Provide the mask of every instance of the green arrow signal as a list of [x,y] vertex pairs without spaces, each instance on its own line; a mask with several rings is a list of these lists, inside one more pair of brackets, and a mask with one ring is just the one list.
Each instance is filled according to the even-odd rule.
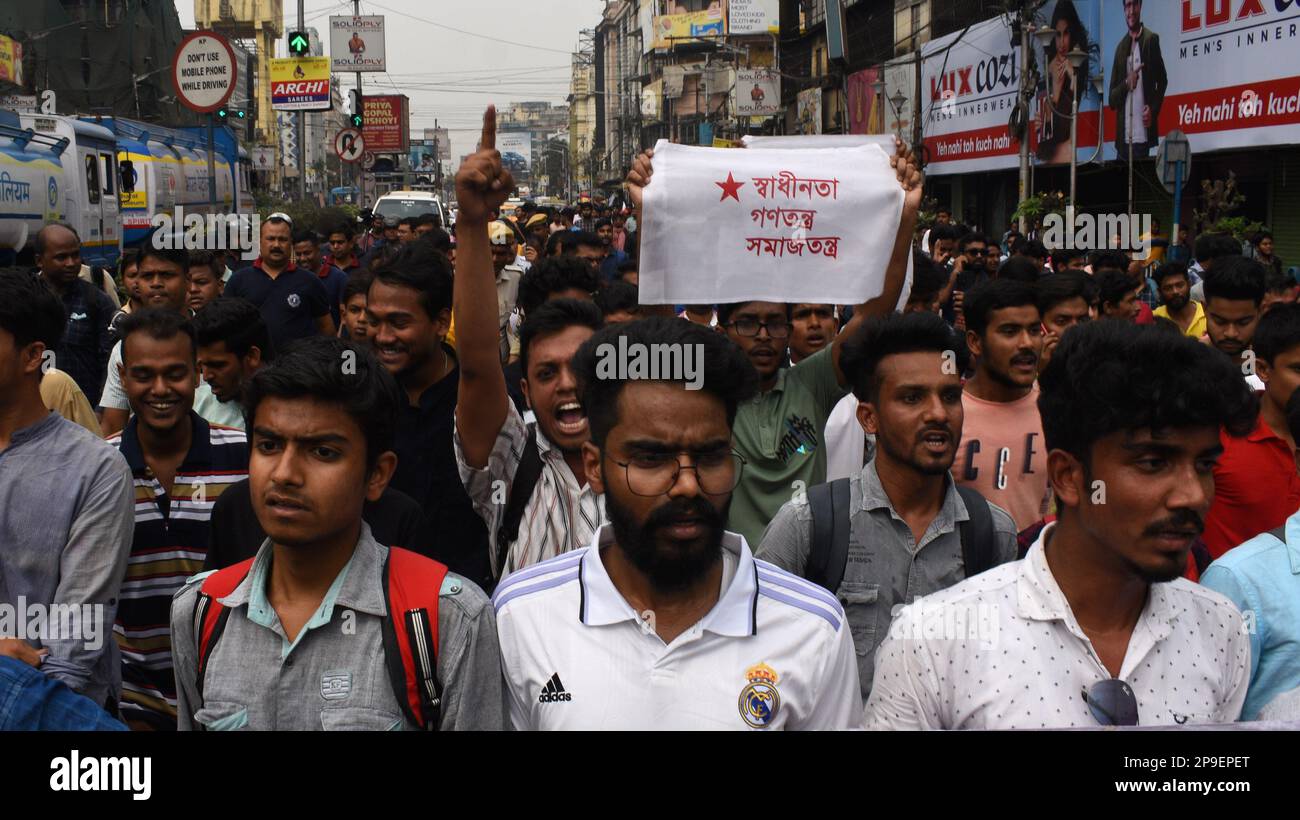
[[291,48],[296,52],[305,52],[309,45],[307,40],[300,33],[290,41]]

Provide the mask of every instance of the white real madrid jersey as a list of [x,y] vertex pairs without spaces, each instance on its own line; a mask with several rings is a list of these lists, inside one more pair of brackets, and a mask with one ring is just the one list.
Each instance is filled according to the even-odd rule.
[[602,564],[599,546],[612,542],[612,528],[607,524],[597,531],[592,545],[512,573],[499,586],[493,598],[513,723],[517,729],[576,730],[705,730],[788,729],[805,730],[861,728],[863,713],[854,647],[840,603],[829,592],[754,557],[742,536],[728,532],[723,539],[725,566],[719,600],[707,616],[666,645],[616,589]]

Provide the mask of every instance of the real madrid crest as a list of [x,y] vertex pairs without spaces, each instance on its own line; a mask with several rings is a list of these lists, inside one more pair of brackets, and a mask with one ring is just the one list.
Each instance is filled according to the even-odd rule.
[[738,705],[741,717],[751,727],[757,729],[767,728],[775,718],[779,710],[781,701],[777,685],[779,677],[775,670],[763,662],[747,669],[744,675],[749,682],[743,689],[740,695]]

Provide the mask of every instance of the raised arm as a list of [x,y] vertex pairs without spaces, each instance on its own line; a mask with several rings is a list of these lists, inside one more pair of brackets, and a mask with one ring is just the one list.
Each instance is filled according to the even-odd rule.
[[[653,172],[652,167],[653,150],[647,149],[637,157],[625,181],[625,186],[632,204],[638,228],[635,234],[636,247],[629,249],[630,254],[634,252],[639,261],[639,244],[644,231],[643,205],[644,187],[648,185]],[[646,317],[656,315],[671,317],[675,316],[674,305],[641,305],[641,316]]]
[[903,210],[886,274],[883,293],[855,308],[853,318],[832,341],[832,355],[839,383],[843,386],[848,381],[840,367],[841,348],[845,339],[850,337],[868,317],[887,315],[896,308],[904,283],[922,196],[924,178],[917,166],[913,155],[902,142],[896,140],[897,150],[891,160],[898,182],[905,194]]
[[485,113],[480,149],[461,164],[455,180],[458,204],[456,275],[454,279],[453,305],[460,371],[456,423],[467,464],[474,469],[485,467],[497,436],[505,422],[509,401],[500,359],[497,294],[488,235],[489,215],[507,200],[514,188],[513,175],[502,167],[500,154],[496,149],[496,109],[490,106]]

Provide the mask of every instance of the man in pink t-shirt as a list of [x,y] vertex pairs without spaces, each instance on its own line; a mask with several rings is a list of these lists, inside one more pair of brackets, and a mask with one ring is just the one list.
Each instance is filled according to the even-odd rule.
[[1009,512],[1020,531],[1032,526],[1048,512],[1049,492],[1046,451],[1038,408],[1037,368],[1044,344],[1043,329],[1033,286],[1012,280],[995,280],[968,294],[964,307],[968,347],[977,361],[975,375],[964,384],[963,401],[965,420],[962,439],[952,470],[955,480],[980,492],[986,499]]

